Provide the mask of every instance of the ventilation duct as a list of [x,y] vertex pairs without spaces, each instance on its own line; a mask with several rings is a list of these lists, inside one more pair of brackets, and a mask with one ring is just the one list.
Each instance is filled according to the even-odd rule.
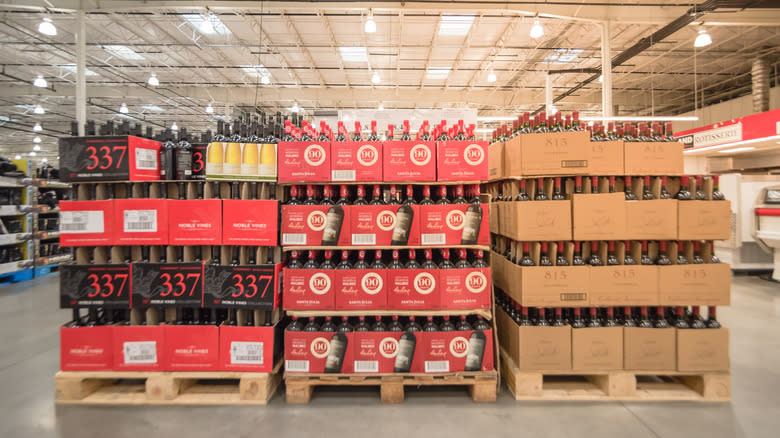
[[751,73],[752,79],[752,94],[753,112],[755,113],[764,112],[769,110],[769,101],[770,81],[769,77],[770,69],[768,60],[765,58],[758,58],[753,61]]

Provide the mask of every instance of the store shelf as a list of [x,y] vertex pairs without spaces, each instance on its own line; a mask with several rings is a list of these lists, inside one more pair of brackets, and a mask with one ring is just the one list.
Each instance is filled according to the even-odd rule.
[[478,185],[484,183],[480,181],[373,181],[369,182],[357,181],[328,181],[326,182],[298,182],[290,183],[286,182],[277,184],[284,186],[326,185],[356,185],[360,184],[367,185],[424,185],[434,186],[443,185]]
[[22,187],[25,185],[19,184],[19,179],[12,177],[0,176],[0,188]]
[[25,270],[32,261],[33,260],[23,260],[5,263],[0,263],[0,275],[2,275]]
[[13,234],[0,234],[0,245],[4,245],[15,244],[23,242],[30,240],[34,236],[30,233],[15,233]]
[[52,256],[46,257],[37,257],[35,260],[35,266],[42,266],[62,263],[63,262],[72,261],[72,255],[68,254],[63,255]]
[[33,236],[36,239],[42,240],[55,238],[59,238],[61,232],[57,231],[36,231]]
[[427,246],[284,246],[282,251],[302,250],[300,251],[311,250],[393,250],[416,249],[467,249],[489,251],[491,246],[487,245],[446,245],[432,246]]
[[344,310],[340,311],[332,310],[293,310],[285,309],[287,315],[301,318],[330,316],[335,317],[348,316],[346,317],[357,316],[416,316],[423,317],[430,316],[479,315],[488,320],[492,320],[492,314],[491,309],[475,309],[461,310],[457,309],[443,310],[408,310],[404,311],[398,310],[361,310],[357,311],[353,310],[348,311]]
[[46,205],[41,205],[37,204],[33,206],[32,207],[30,211],[31,213],[44,214],[59,213],[59,209],[58,207],[52,208]]
[[72,184],[55,180],[50,180],[34,178],[25,178],[21,181],[26,185],[31,185],[36,187],[45,188],[70,188]]
[[0,216],[15,216],[24,214],[28,213],[30,206],[24,205],[0,205]]

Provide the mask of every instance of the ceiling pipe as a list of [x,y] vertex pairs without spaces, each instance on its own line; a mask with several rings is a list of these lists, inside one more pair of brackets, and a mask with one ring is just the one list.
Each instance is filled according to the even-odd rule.
[[770,84],[769,73],[770,69],[768,59],[760,57],[753,61],[751,72],[752,84],[752,96],[753,112],[755,113],[764,112],[769,110],[769,94]]

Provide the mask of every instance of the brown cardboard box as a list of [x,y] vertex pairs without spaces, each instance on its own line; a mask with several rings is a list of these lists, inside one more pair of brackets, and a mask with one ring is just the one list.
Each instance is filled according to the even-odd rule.
[[572,367],[574,371],[596,370],[600,371],[609,370],[618,370],[623,369],[623,326],[611,327],[587,328],[572,329]]
[[718,201],[678,201],[678,234],[677,238],[683,240],[722,240],[729,239],[731,235],[731,219],[730,202]]
[[675,328],[652,328],[624,327],[624,369],[629,370],[668,371],[675,371],[677,366],[676,357],[676,342],[677,332]]
[[504,144],[504,155],[505,177],[533,176],[573,175],[587,173],[591,150],[587,131],[580,131],[576,132],[546,133],[523,134],[516,136]]
[[628,265],[619,265],[615,266],[591,266],[590,271],[590,306],[650,306],[659,304],[659,289],[658,266]]
[[505,276],[504,269],[504,265],[506,260],[503,256],[491,251],[490,256],[491,277],[494,284],[497,288],[504,290],[506,286]]
[[625,195],[621,193],[605,193],[601,194],[576,194],[572,196],[573,240],[611,240],[626,237],[626,220]]
[[500,224],[499,226],[500,215],[499,211],[501,206],[500,203],[491,202],[489,205],[489,224],[490,232],[496,234],[500,233]]
[[496,310],[496,319],[498,334],[499,345],[513,358],[517,358],[519,354],[519,333],[518,329],[519,327],[501,307]]
[[523,306],[538,307],[583,306],[590,304],[589,297],[589,266],[556,266],[544,267],[540,266],[522,267],[508,262],[505,266],[507,286],[504,291]]
[[503,178],[504,174],[504,141],[489,144],[488,151],[488,180],[495,180]]
[[677,370],[686,372],[691,371],[726,371],[730,370],[729,355],[729,332],[727,328],[718,329],[697,329],[677,330]]
[[714,264],[697,264],[662,266],[658,266],[659,278],[659,304],[666,306],[703,305],[714,306],[725,306],[730,305],[730,294],[731,274],[730,265],[723,263]]
[[681,175],[683,172],[683,145],[678,142],[624,142],[624,171],[626,175]]
[[677,213],[678,200],[673,199],[655,199],[657,200],[625,201],[626,213],[626,233],[634,239],[647,240],[667,240],[676,239],[678,230]]
[[518,349],[516,353],[510,356],[520,370],[539,371],[572,370],[572,330],[570,326],[556,327],[519,326],[514,324],[513,329],[516,333]]
[[588,165],[588,173],[591,175],[624,175],[624,142],[620,140],[618,141],[602,141],[590,142],[591,152],[591,156]]
[[510,202],[504,205],[506,222],[503,234],[517,241],[538,241],[571,240],[572,236],[571,201],[567,200],[553,201],[542,201]]

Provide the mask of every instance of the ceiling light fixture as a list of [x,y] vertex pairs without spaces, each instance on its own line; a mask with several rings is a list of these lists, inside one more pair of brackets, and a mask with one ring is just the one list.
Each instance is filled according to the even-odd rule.
[[160,83],[159,80],[154,72],[152,72],[149,77],[147,83],[152,86],[159,86]]
[[530,37],[534,39],[536,39],[541,38],[544,34],[544,30],[538,19],[536,19],[530,31]]
[[265,75],[263,77],[262,75],[261,82],[262,84],[266,85],[270,84],[270,80],[269,76]]
[[48,84],[47,82],[42,75],[39,75],[34,79],[33,84],[35,87],[46,88]]
[[40,123],[36,123],[33,128],[33,131],[36,132],[40,132],[42,131],[42,127]]
[[27,154],[32,157],[36,156],[37,155],[36,152],[32,151]]
[[367,33],[375,33],[377,29],[376,23],[374,20],[373,16],[373,12],[370,10],[364,26],[364,31]]
[[36,136],[35,138],[34,136],[33,143],[41,143],[42,140],[41,139],[39,136]]
[[45,35],[52,36],[57,36],[57,30],[51,19],[44,17],[41,22],[38,26],[38,32],[39,32]]
[[45,112],[44,108],[37,104],[33,111],[34,115],[35,114],[41,115],[46,113]]
[[41,148],[38,144],[34,145],[33,150],[34,151],[40,151],[41,149]]
[[214,113],[214,109],[211,103],[210,103],[206,106],[205,111],[205,112],[209,114],[213,114]]
[[734,153],[754,150],[757,148],[750,146],[746,147],[742,147],[718,151],[718,153],[724,153],[722,154],[729,153]]
[[710,35],[704,29],[700,29],[694,43],[694,47],[704,47],[712,44],[712,40]]
[[170,129],[173,131],[178,131],[179,127],[178,126],[175,121],[174,123],[173,121],[173,124],[172,124]]
[[122,103],[119,109],[119,113],[124,114],[130,113],[129,112],[129,110],[126,104],[124,103]]
[[497,78],[493,70],[491,69],[488,75],[487,80],[489,83],[493,83],[496,82]]
[[378,73],[379,72],[374,72],[374,73],[371,80],[373,84],[379,84],[381,81],[381,79]]
[[300,111],[300,109],[297,103],[294,103],[293,108],[292,106],[291,111],[296,113]]
[[21,159],[21,155],[18,154],[14,156],[14,159],[19,160]]
[[384,109],[384,107],[382,103],[380,103],[378,107],[378,111],[383,111]]
[[600,83],[603,83],[603,75],[600,75],[598,79],[599,84]]
[[48,162],[47,157],[46,159],[45,157],[41,159],[42,164],[43,163],[47,163]]

